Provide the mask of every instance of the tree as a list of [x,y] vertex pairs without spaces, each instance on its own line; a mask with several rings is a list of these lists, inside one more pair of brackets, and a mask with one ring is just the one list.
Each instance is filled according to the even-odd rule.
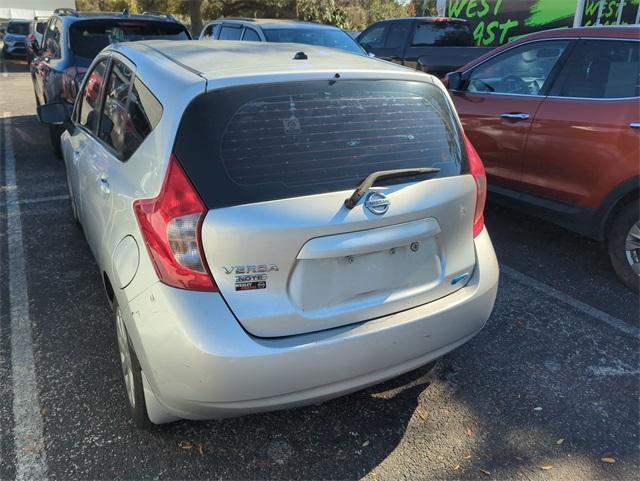
[[193,36],[199,35],[201,31],[203,26],[202,15],[202,0],[189,0],[189,12],[191,23],[191,31]]

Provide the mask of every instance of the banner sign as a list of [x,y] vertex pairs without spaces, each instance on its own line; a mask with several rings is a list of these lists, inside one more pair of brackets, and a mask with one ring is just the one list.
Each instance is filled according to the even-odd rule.
[[[467,19],[471,24],[475,41],[478,46],[487,46],[500,45],[536,31],[572,27],[577,3],[576,0],[447,0],[447,16]],[[617,24],[620,0],[603,0],[603,8],[599,24]],[[582,25],[595,25],[601,0],[586,0]],[[620,23],[635,23],[640,0],[625,0]]]

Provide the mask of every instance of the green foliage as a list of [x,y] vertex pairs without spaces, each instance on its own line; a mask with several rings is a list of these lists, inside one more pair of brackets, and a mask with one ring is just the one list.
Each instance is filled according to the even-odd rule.
[[[161,11],[178,15],[182,20],[193,19],[193,9],[199,6],[202,17],[207,20],[225,16],[296,19],[332,24],[344,29],[361,30],[373,22],[387,18],[408,16],[409,12],[408,5],[411,5],[405,0],[76,0],[77,9],[82,10],[120,11],[127,7],[130,12]],[[413,0],[420,3],[432,1],[435,5],[435,0]]]

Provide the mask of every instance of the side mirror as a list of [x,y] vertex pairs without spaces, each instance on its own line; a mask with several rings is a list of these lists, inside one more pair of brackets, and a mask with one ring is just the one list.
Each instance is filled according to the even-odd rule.
[[52,103],[38,106],[37,111],[39,119],[42,123],[54,125],[66,125],[70,120],[70,114],[69,109],[65,103],[60,102],[56,103]]
[[445,77],[443,82],[449,91],[450,90],[457,91],[462,90],[464,86],[464,82],[462,74],[459,72],[449,72]]

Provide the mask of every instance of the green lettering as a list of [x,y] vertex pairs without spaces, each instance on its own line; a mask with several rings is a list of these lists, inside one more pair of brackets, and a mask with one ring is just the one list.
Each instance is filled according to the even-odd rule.
[[585,12],[587,16],[590,16],[594,15],[597,11],[599,6],[599,2],[597,1],[598,0],[594,1],[589,0],[586,5],[585,8]]
[[496,37],[494,31],[496,27],[499,27],[500,23],[497,21],[493,21],[487,25],[486,32],[486,36],[483,41],[484,46],[485,45],[489,45],[493,43],[495,41]]
[[467,18],[472,18],[476,15],[476,11],[477,5],[476,0],[469,0],[468,5],[467,3],[466,14]]
[[484,17],[489,11],[490,9],[489,5],[487,2],[487,0],[480,0],[482,10],[478,11],[477,15],[480,18]]
[[453,0],[449,3],[448,16],[453,17],[460,17],[460,14],[464,8],[468,0]]
[[473,32],[473,37],[476,44],[477,46],[482,45],[482,41],[484,36],[484,21],[480,21],[477,25]]
[[508,31],[513,28],[519,25],[519,22],[515,20],[507,20],[506,22],[500,25],[501,34],[500,38],[500,42],[501,44],[505,43]]
[[496,0],[496,2],[493,11],[494,15],[497,15],[500,9],[502,2],[502,0]]

